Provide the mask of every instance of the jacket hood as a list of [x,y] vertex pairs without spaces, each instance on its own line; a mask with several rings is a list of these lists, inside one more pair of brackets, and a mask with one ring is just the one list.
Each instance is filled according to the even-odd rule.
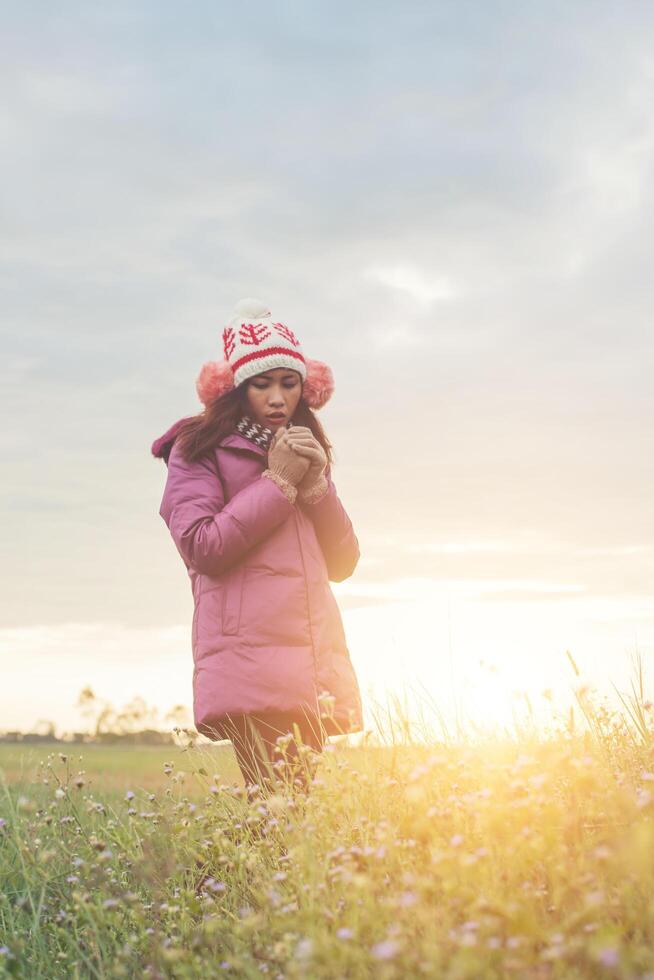
[[178,432],[183,424],[194,416],[181,418],[177,421],[165,432],[152,443],[151,448],[152,455],[156,458],[163,458],[166,463],[168,463],[168,459],[174,442]]
[[[151,453],[156,458],[163,458],[167,465],[169,457],[178,432],[184,423],[195,416],[181,418],[177,421],[165,432],[154,441],[151,446]],[[219,444],[221,446],[232,446],[236,448],[244,449],[261,456],[267,455],[267,450],[255,444],[241,434],[235,431],[223,438]]]

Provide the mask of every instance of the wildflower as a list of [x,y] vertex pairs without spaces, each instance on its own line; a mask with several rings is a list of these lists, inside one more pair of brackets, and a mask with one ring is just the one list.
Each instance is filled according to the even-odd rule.
[[464,839],[462,834],[456,834],[451,837],[450,842],[450,846],[454,847],[458,847],[462,844]]
[[0,818],[0,831],[1,831],[7,826],[7,822],[4,818]]
[[278,907],[281,903],[281,898],[280,894],[276,890],[271,888],[267,891],[266,895],[270,903],[274,907]]
[[408,781],[412,782],[419,779],[429,771],[428,767],[422,764],[417,765],[408,776]]
[[404,891],[400,896],[397,903],[399,907],[407,908],[415,905],[417,901],[417,897],[415,893],[411,891]]
[[54,795],[56,799],[61,799],[65,797],[65,791],[61,788],[57,788]]
[[103,908],[108,909],[114,908],[119,906],[119,901],[113,898],[109,898],[103,901]]
[[606,947],[601,950],[598,956],[598,960],[602,966],[609,968],[618,966],[619,960],[619,952],[613,947]]
[[305,959],[311,957],[313,950],[313,941],[309,938],[304,938],[299,941],[296,947],[295,954],[296,958]]
[[541,954],[541,959],[548,961],[558,959],[564,955],[565,951],[565,946],[561,943],[554,943],[544,949]]
[[336,937],[342,940],[347,940],[352,938],[353,934],[353,930],[346,927],[342,927],[337,930]]
[[133,791],[129,789],[126,793],[125,798],[126,801],[129,801],[133,799],[135,795]]
[[332,717],[333,715],[336,698],[327,691],[323,691],[317,698],[320,709],[321,717]]
[[371,950],[373,957],[378,960],[389,960],[395,957],[399,951],[399,944],[393,940],[385,940],[373,945]]
[[226,891],[227,887],[225,883],[221,881],[217,881],[213,876],[207,876],[202,883],[202,888],[211,890],[214,893]]

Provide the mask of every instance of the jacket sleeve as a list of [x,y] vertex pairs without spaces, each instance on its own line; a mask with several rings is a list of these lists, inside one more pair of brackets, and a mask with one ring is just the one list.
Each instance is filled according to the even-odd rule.
[[213,576],[220,575],[244,557],[245,553],[265,538],[290,515],[294,506],[272,480],[265,478],[256,479],[225,503],[221,482],[212,459],[208,457],[192,463],[185,462],[176,443],[170,452],[167,477],[159,512],[167,525],[177,548],[186,565],[201,573]]
[[337,494],[328,465],[325,472],[328,484],[327,493],[315,503],[301,503],[300,505],[311,519],[327,565],[328,576],[331,581],[340,582],[351,576],[357,565],[360,555],[359,543],[350,520]]

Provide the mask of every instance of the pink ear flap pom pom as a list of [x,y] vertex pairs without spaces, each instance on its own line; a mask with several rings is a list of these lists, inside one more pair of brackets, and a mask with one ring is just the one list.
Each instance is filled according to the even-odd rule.
[[328,365],[323,362],[306,358],[307,375],[303,385],[303,396],[308,405],[315,410],[322,408],[330,398],[334,390],[334,380],[332,372]]
[[[196,391],[201,402],[206,406],[228,391],[234,388],[234,380],[232,368],[227,361],[211,361],[204,364],[196,381]],[[306,359],[307,374],[303,384],[303,396],[308,405],[315,410],[322,408],[330,398],[334,390],[334,381],[332,372],[328,365],[318,360]]]
[[204,363],[196,382],[196,391],[201,402],[206,406],[226,392],[234,387],[233,371],[228,362],[224,360]]

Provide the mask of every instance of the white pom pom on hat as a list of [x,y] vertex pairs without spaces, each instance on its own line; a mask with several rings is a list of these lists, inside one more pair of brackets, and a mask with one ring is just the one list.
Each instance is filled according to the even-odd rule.
[[282,367],[298,371],[303,381],[303,396],[312,409],[319,409],[328,401],[334,390],[333,374],[327,364],[305,358],[298,336],[282,322],[272,320],[270,308],[258,299],[244,298],[236,304],[232,315],[222,332],[223,348],[225,360],[220,362],[209,362],[204,365],[196,382],[199,399],[206,405],[227,391],[260,373]]
[[246,298],[241,300],[235,305],[233,314],[230,322],[244,318],[260,318],[270,317],[271,313],[267,305],[259,300],[252,298]]

